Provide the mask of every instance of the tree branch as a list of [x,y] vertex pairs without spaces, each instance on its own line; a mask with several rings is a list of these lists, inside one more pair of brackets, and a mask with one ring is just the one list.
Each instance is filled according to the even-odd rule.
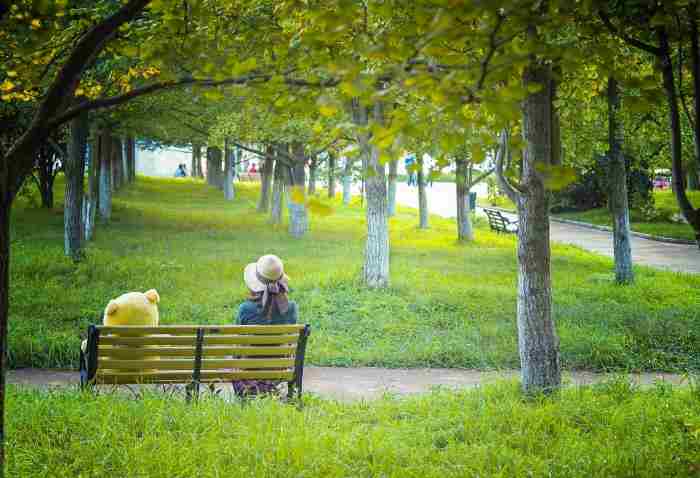
[[468,185],[468,189],[473,187],[484,180],[496,171],[495,167],[486,171],[480,175],[476,178],[470,181]]
[[499,146],[496,156],[496,162],[495,171],[500,189],[508,196],[510,200],[517,204],[520,191],[518,187],[510,183],[504,174],[504,166],[503,168],[504,159],[507,154],[508,133],[505,129],[500,133]]
[[599,16],[603,23],[613,35],[617,36],[627,43],[658,57],[661,52],[661,48],[645,43],[626,34],[615,26],[606,12],[601,9],[598,12]]

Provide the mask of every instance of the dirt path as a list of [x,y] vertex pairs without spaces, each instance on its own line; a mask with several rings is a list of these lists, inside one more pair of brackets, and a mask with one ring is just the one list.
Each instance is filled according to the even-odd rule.
[[[518,376],[518,370],[488,371],[453,369],[393,369],[362,367],[358,368],[318,367],[305,367],[304,376],[304,390],[324,397],[345,401],[377,398],[386,393],[402,395],[425,392],[435,387],[462,388],[472,388],[502,379],[512,379]],[[78,373],[73,371],[38,369],[17,369],[9,372],[8,379],[9,383],[33,387],[49,387],[77,385],[79,381]],[[662,373],[629,374],[630,379],[641,386],[648,386],[657,381],[662,381],[677,385],[683,382],[682,376]],[[611,375],[587,372],[565,372],[565,379],[568,384],[582,385],[600,382],[611,377]]]

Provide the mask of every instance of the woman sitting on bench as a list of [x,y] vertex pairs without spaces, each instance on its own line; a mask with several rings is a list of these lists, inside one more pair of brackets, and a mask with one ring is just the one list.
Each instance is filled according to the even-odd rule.
[[[275,325],[296,324],[298,315],[296,302],[288,300],[288,278],[284,272],[282,261],[276,255],[264,255],[256,262],[247,265],[244,271],[244,281],[250,293],[246,301],[240,305],[236,322],[240,325]],[[249,396],[264,393],[276,393],[279,381],[251,380],[233,381],[234,392],[240,396]]]

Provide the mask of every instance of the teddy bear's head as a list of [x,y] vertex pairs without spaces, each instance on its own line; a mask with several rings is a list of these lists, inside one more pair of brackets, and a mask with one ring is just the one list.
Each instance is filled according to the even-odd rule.
[[109,326],[125,326],[129,325],[138,326],[157,326],[159,321],[158,305],[159,297],[158,293],[154,288],[144,293],[138,292],[132,292],[124,294],[109,302],[104,312],[103,320],[103,324]]

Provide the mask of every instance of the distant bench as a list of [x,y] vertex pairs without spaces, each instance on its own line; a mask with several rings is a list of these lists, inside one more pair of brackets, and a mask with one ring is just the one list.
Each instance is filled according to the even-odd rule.
[[495,231],[499,233],[518,233],[518,220],[514,221],[507,218],[498,210],[488,209],[483,209],[487,216],[491,230]]
[[187,398],[197,397],[200,384],[211,384],[241,380],[277,380],[287,382],[288,397],[301,397],[304,360],[307,340],[310,333],[310,326],[302,324],[288,325],[264,325],[188,326],[178,325],[153,327],[123,326],[119,327],[91,325],[88,329],[87,347],[85,352],[81,351],[80,370],[81,386],[139,384],[187,384]]
[[253,173],[245,172],[243,173],[239,173],[238,176],[240,181],[243,182],[259,182],[260,180],[260,173]]

